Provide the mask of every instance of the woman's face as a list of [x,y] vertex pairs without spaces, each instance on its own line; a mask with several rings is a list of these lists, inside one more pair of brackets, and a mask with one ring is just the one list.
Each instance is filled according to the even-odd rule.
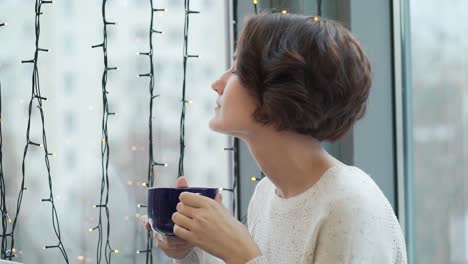
[[213,130],[222,133],[238,137],[248,134],[257,124],[252,117],[252,115],[256,108],[255,100],[242,85],[236,73],[236,65],[234,61],[234,65],[229,69],[217,80],[211,85],[212,89],[218,94],[214,111],[214,115],[209,122],[209,127]]

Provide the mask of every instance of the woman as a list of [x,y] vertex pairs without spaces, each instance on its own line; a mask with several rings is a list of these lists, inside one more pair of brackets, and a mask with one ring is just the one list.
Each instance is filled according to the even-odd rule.
[[[248,209],[248,230],[223,207],[220,194],[215,200],[189,193],[182,193],[174,217],[176,238],[156,236],[158,245],[167,255],[176,259],[176,263],[216,263],[216,257],[227,263],[380,263],[406,263],[405,244],[399,224],[387,199],[369,176],[358,168],[345,165],[327,153],[319,144],[323,141],[334,141],[343,136],[364,113],[371,83],[371,70],[369,62],[361,46],[348,30],[333,21],[321,18],[296,15],[268,14],[250,17],[240,35],[234,65],[211,85],[218,96],[214,115],[209,124],[212,130],[239,138],[247,144],[258,165],[267,177],[258,183]],[[185,179],[181,177],[177,185],[186,186]]]

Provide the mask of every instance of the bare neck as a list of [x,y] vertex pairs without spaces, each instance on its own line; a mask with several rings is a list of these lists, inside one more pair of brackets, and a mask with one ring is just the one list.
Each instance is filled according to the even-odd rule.
[[261,169],[276,187],[277,195],[283,198],[289,198],[301,194],[315,184],[328,169],[340,163],[323,149],[318,141],[312,137],[290,132],[278,132],[270,129],[266,129],[242,139],[247,143],[251,153]]

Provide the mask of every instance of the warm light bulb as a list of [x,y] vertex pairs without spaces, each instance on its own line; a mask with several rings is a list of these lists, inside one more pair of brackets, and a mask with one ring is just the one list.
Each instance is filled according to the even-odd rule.
[[317,16],[315,16],[314,19],[315,22],[319,21],[319,17]]
[[117,254],[119,253],[119,250],[114,250],[113,252]]
[[256,181],[258,179],[255,177],[251,177],[252,182],[253,181]]
[[281,13],[283,14],[287,14],[288,13],[287,10],[282,10]]
[[258,0],[253,0],[253,4],[257,5],[258,4]]

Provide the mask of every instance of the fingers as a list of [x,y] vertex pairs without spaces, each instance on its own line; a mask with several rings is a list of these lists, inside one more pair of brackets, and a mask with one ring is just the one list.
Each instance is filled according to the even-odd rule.
[[213,202],[212,199],[209,198],[204,196],[193,193],[188,192],[184,192],[180,194],[179,199],[180,201],[186,205],[196,208],[201,208],[205,205]]
[[162,235],[158,233],[154,233],[153,236],[157,241],[158,242],[158,246],[161,245],[165,248],[170,248],[174,249],[177,246],[191,245],[190,243],[175,236],[168,236]]
[[149,230],[151,229],[151,226],[148,220],[148,219],[147,215],[143,215],[138,218],[138,219],[140,223],[144,226],[145,226],[146,229]]
[[190,218],[194,218],[196,212],[196,208],[191,207],[187,205],[185,205],[181,202],[180,201],[177,205],[176,210],[181,214],[186,216]]
[[158,236],[156,236],[157,244],[157,245],[167,256],[175,258],[179,258],[186,254],[193,246],[192,244],[177,237],[162,236],[158,234]]
[[188,183],[185,177],[186,176],[182,176],[178,178],[176,187],[179,188],[188,187]]
[[223,194],[219,193],[215,196],[215,200],[219,203],[222,203],[222,195]]
[[180,226],[176,224],[175,223],[173,231],[176,236],[182,239],[187,241],[191,241],[193,240],[193,236],[191,232],[183,227]]
[[184,215],[180,213],[177,212],[172,215],[172,219],[176,225],[178,225],[187,229],[191,229],[192,219],[191,219]]

